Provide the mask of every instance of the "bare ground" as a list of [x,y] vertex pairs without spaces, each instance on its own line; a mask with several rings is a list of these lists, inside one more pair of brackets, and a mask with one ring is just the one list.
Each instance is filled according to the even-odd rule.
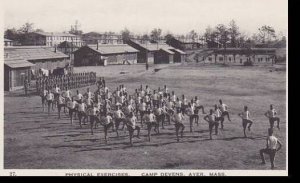
[[[55,110],[49,117],[46,112],[42,112],[40,97],[36,96],[24,97],[17,92],[11,93],[5,93],[4,104],[5,109],[4,120],[4,168],[9,169],[105,169],[199,169],[226,169],[230,170],[239,169],[269,169],[270,165],[267,157],[267,165],[260,165],[259,149],[264,148],[267,129],[269,127],[268,120],[263,114],[268,108],[270,104],[274,104],[282,121],[280,131],[275,130],[275,134],[283,143],[283,149],[276,155],[276,163],[277,169],[286,169],[286,142],[285,97],[286,93],[285,86],[285,71],[270,72],[268,67],[242,67],[200,66],[196,64],[187,65],[160,65],[161,70],[154,72],[152,66],[147,72],[144,65],[75,68],[75,71],[96,71],[98,76],[104,76],[109,87],[115,89],[119,84],[124,84],[131,92],[142,84],[157,89],[165,84],[178,95],[185,94],[188,98],[198,95],[207,112],[221,98],[229,106],[232,122],[225,121],[225,129],[217,136],[213,136],[213,140],[209,140],[208,126],[200,116],[200,126],[194,126],[194,132],[190,134],[187,122],[183,140],[176,142],[174,128],[171,124],[158,135],[153,134],[151,143],[147,141],[146,130],[141,131],[141,139],[134,138],[134,147],[129,146],[128,133],[122,132],[118,139],[113,131],[109,133],[109,141],[107,146],[104,142],[104,136],[102,128],[97,128],[95,134],[91,135],[87,125],[80,130],[77,119],[72,126],[66,115],[62,115],[64,119],[58,120]],[[254,120],[252,131],[248,132],[249,138],[243,138],[241,119],[237,115],[242,109],[247,104]],[[86,91],[85,87],[79,90]]]

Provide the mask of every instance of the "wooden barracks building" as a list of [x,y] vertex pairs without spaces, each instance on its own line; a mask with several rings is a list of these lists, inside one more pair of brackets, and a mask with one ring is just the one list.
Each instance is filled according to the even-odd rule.
[[98,44],[94,45],[87,45],[80,48],[76,51],[74,53],[74,66],[92,66],[101,65],[106,66],[104,65],[123,64],[136,64],[137,62],[137,56],[138,50],[126,44]]
[[251,62],[253,65],[257,65],[272,64],[274,63],[276,55],[276,49],[272,48],[252,48],[248,49],[236,48],[229,48],[225,49],[218,49],[214,50],[211,54],[206,57],[204,61],[206,63],[225,63],[231,65],[243,65],[247,62]]
[[185,60],[186,54],[186,53],[180,50],[170,46],[168,44],[162,43],[141,43],[137,41],[131,40],[127,42],[129,43],[128,44],[133,47],[139,51],[137,55],[137,62],[140,63],[156,64],[165,63],[179,63]]
[[5,90],[9,91],[24,87],[23,86],[23,82],[26,75],[30,80],[32,75],[37,75],[40,69],[44,69],[50,71],[50,72],[58,68],[64,68],[68,65],[70,65],[70,61],[68,56],[52,48],[43,46],[20,46],[16,47],[4,47],[4,62]]

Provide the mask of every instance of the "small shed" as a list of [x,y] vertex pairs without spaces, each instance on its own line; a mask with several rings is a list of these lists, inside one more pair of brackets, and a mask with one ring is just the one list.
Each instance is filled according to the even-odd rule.
[[13,46],[13,41],[9,39],[4,38],[4,46],[7,47]]
[[30,82],[31,76],[31,67],[33,67],[35,65],[27,61],[22,58],[18,57],[8,57],[7,54],[4,58],[4,90],[7,91],[11,91],[23,88],[24,86],[24,80],[27,76]]

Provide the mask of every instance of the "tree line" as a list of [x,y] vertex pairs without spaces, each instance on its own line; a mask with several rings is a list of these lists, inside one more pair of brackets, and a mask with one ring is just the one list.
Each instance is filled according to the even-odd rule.
[[[150,33],[136,34],[127,28],[125,28],[118,33],[111,31],[105,32],[111,34],[120,34],[122,38],[125,43],[130,39],[134,38],[147,41],[151,41],[156,42],[162,40],[168,40],[174,38],[196,42],[207,43],[208,47],[212,47],[216,46],[221,47],[232,47],[236,48],[243,47],[251,47],[254,45],[259,44],[263,47],[286,47],[286,38],[281,32],[277,33],[274,28],[268,25],[264,25],[258,28],[256,33],[254,33],[250,36],[245,33],[241,32],[235,20],[231,20],[228,25],[224,24],[218,24],[214,27],[209,26],[205,29],[204,33],[200,33],[193,29],[186,34],[174,34],[169,31],[163,32],[161,28],[155,28],[150,31]],[[15,41],[21,43],[27,38],[29,33],[34,32],[45,32],[39,28],[35,28],[33,23],[27,22],[19,28],[14,28],[6,29],[4,33],[4,37]],[[84,32],[81,30],[79,22],[76,20],[74,25],[70,25],[70,30],[64,32],[69,33],[81,36]]]

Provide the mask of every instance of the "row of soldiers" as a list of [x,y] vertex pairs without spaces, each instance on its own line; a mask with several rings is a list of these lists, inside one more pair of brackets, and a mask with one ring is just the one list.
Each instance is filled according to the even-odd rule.
[[39,93],[45,88],[52,90],[55,86],[58,86],[59,88],[63,88],[67,87],[71,89],[83,87],[93,85],[96,83],[96,73],[94,72],[85,72],[81,73],[71,73],[67,75],[44,76],[43,76],[36,79],[36,89],[37,93]]

